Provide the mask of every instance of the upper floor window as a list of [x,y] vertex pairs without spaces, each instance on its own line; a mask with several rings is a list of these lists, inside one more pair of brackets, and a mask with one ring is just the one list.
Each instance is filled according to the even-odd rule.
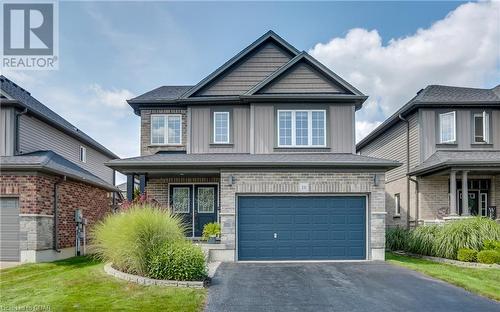
[[213,121],[214,119],[213,130],[213,143],[226,144],[230,142],[229,132],[230,112],[213,112],[214,116]]
[[326,110],[278,110],[278,147],[326,147]]
[[489,143],[489,135],[490,131],[489,130],[490,126],[489,122],[490,118],[489,114],[485,111],[477,113],[473,114],[473,131],[474,142],[472,143]]
[[439,114],[439,131],[440,143],[454,143],[456,140],[456,114],[454,111],[452,112],[443,113]]
[[181,115],[175,114],[170,114],[166,115],[151,115],[151,143],[155,145],[180,145],[182,133],[181,126],[182,119]]
[[80,162],[82,162],[86,163],[87,159],[87,151],[85,147],[81,146],[80,145],[79,152],[79,158]]

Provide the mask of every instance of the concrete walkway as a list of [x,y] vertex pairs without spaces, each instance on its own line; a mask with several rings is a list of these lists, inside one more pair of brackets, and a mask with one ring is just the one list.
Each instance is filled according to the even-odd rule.
[[221,263],[210,285],[206,311],[236,311],[332,311],[446,311],[477,312],[500,311],[500,303],[470,293],[462,289],[407,269],[382,262],[363,262],[347,263],[293,263],[285,264],[245,263]]

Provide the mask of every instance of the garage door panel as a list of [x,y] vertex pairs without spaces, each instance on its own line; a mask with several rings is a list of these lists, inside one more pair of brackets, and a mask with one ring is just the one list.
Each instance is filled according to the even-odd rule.
[[20,229],[19,218],[19,204],[17,198],[0,198],[0,261],[19,261],[20,255],[20,246],[19,233]]
[[[238,256],[240,260],[305,260],[310,259],[321,260],[330,259],[334,260],[345,259],[366,259],[366,222],[365,197],[345,196],[240,196],[238,202]],[[259,213],[266,214],[263,218],[259,218]],[[273,234],[277,232],[277,239]]]

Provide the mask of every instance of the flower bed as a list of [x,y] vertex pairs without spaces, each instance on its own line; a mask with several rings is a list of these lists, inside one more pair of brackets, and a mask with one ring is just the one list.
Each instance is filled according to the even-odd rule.
[[473,262],[467,262],[449,259],[437,257],[428,256],[417,254],[401,251],[395,251],[392,253],[416,258],[424,259],[435,262],[449,264],[461,267],[474,268],[493,268],[500,269],[500,265],[496,264],[488,264]]
[[112,267],[112,263],[107,263],[104,267],[104,271],[108,274],[117,278],[130,282],[148,286],[154,285],[159,286],[181,287],[194,288],[203,288],[208,286],[211,280],[208,278],[203,281],[185,281],[165,280],[161,280],[149,278],[137,275],[130,274],[122,272]]

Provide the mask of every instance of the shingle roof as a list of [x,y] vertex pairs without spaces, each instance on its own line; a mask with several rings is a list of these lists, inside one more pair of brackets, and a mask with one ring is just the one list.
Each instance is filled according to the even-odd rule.
[[471,106],[488,107],[500,107],[500,85],[490,89],[485,89],[461,87],[437,85],[429,85],[424,89],[420,90],[417,95],[399,109],[357,144],[355,149],[358,151],[380,135],[400,120],[399,116],[406,116],[418,107],[467,107]]
[[448,150],[444,151],[438,151],[431,155],[429,158],[419,165],[413,168],[410,173],[412,175],[419,175],[434,172],[434,171],[441,170],[455,166],[487,167],[486,168],[500,167],[500,151],[465,151]]
[[466,102],[470,103],[475,102],[481,102],[500,101],[500,96],[495,93],[494,89],[486,89],[450,86],[438,85],[430,85],[415,96],[414,102],[421,103],[459,103]]
[[136,157],[118,160],[113,160],[106,163],[109,167],[118,169],[137,166],[143,168],[159,166],[163,168],[194,166],[223,168],[227,167],[308,167],[360,167],[395,168],[401,164],[395,161],[352,154],[318,153],[312,153],[308,154],[300,153],[264,154],[192,154],[170,153],[158,153],[153,155]]
[[35,152],[29,153],[17,156],[4,156],[0,157],[0,163],[2,170],[40,170],[67,176],[70,178],[104,188],[108,190],[116,191],[117,188],[65,158],[58,154],[52,151],[37,151]]
[[183,94],[194,86],[162,86],[157,88],[129,100],[129,102],[140,101],[152,101],[152,102],[156,101],[175,100],[180,98],[182,94]]
[[32,113],[45,120],[70,135],[75,137],[95,149],[111,158],[119,158],[118,156],[96,141],[69,122],[33,97],[30,93],[19,86],[4,76],[0,74],[0,86],[2,90],[18,102],[22,106],[28,109],[29,113]]

